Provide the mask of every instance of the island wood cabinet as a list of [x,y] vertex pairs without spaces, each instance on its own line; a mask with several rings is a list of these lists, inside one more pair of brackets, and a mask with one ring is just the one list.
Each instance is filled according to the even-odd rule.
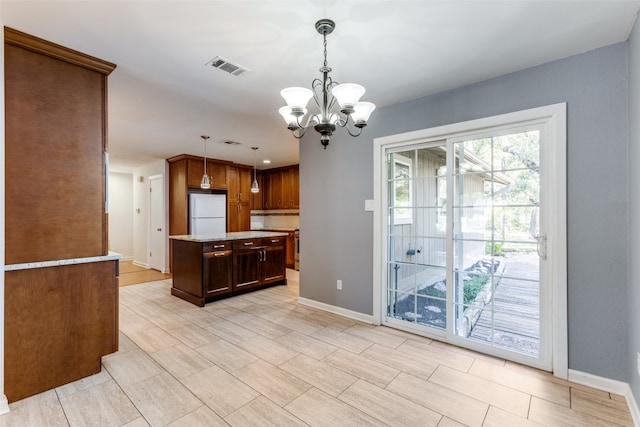
[[231,291],[233,284],[233,277],[232,273],[233,263],[233,259],[231,247],[231,242],[226,241],[203,244],[203,283],[204,297],[207,298],[215,297]]
[[285,280],[286,274],[285,262],[286,242],[286,236],[279,236],[281,237],[263,238],[262,241],[263,249],[262,270],[261,275],[263,284],[267,285],[279,282]]
[[220,241],[204,242],[189,240],[173,239],[173,282],[171,294],[199,306],[204,306],[206,302],[273,285],[286,284],[285,253],[285,236],[272,236]]
[[250,239],[234,241],[234,285],[238,288],[249,288],[272,284],[284,280],[286,275],[285,260],[285,252],[286,236],[273,237],[258,239]]

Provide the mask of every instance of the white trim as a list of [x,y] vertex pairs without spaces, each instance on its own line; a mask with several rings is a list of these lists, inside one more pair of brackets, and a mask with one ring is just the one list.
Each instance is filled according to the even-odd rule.
[[386,211],[384,185],[385,150],[395,147],[440,139],[449,139],[467,134],[473,134],[488,128],[507,127],[507,128],[537,121],[549,123],[545,130],[553,141],[552,154],[548,157],[550,170],[565,170],[564,174],[559,174],[554,182],[554,192],[548,197],[553,199],[554,211],[550,213],[547,227],[549,234],[549,255],[548,259],[552,291],[551,324],[540,326],[549,328],[552,351],[551,358],[551,368],[555,376],[566,379],[568,375],[568,334],[567,311],[567,248],[566,201],[566,102],[510,113],[394,135],[374,139],[373,161],[374,187],[373,197],[375,201],[373,231],[373,322],[381,325],[383,317],[383,293],[385,277],[386,246],[382,240],[386,224]]
[[571,382],[618,395],[624,396],[632,418],[634,426],[640,426],[640,409],[629,384],[625,382],[614,380],[575,370],[569,369],[568,372],[568,380]]
[[603,391],[620,395],[626,396],[627,392],[630,388],[628,384],[624,382],[610,379],[580,371],[569,369],[568,372],[568,381],[593,388]]
[[134,260],[132,263],[133,265],[144,268],[148,269],[150,268],[148,264],[137,261]]
[[3,395],[0,395],[0,415],[2,415],[10,412],[10,410],[7,398]]
[[631,389],[627,384],[627,390],[625,394],[626,401],[634,423],[634,426],[640,426],[640,409]]
[[[150,267],[151,261],[149,257],[149,252],[157,252],[156,249],[159,249],[162,253],[154,258],[159,260],[158,270],[164,272],[168,269],[165,264],[166,258],[165,250],[167,249],[165,243],[161,244],[159,248],[154,248],[152,246],[153,235],[152,212],[153,197],[160,197],[160,208],[161,206],[160,218],[162,218],[163,242],[168,241],[168,228],[166,222],[167,215],[165,209],[166,204],[165,199],[165,191],[164,174],[156,174],[148,177],[148,184],[149,192],[148,207],[149,211],[147,229],[147,248],[146,253],[147,263]],[[154,196],[151,192],[152,181],[156,180],[160,180],[160,196]]]
[[373,316],[346,309],[317,301],[301,297],[299,297],[298,302],[299,304],[307,306],[318,309],[366,323],[373,324]]

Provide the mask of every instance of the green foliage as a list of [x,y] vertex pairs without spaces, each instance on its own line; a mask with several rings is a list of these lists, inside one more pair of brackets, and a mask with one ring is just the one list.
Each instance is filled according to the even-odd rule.
[[[471,304],[476,297],[484,287],[489,280],[489,276],[478,276],[464,282],[464,305]],[[420,294],[427,296],[445,299],[446,293],[435,288],[435,286],[429,286],[417,292]]]
[[498,243],[494,242],[492,245],[491,242],[486,242],[486,253],[492,256],[504,256],[504,252],[503,249],[504,243]]
[[489,280],[489,276],[482,276],[480,277],[475,277],[469,280],[464,282],[464,303],[465,305],[469,304],[474,301],[474,300],[479,293],[484,287]]

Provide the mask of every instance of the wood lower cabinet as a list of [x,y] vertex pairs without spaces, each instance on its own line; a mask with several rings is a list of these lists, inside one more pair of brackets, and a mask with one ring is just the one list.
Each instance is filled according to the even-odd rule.
[[248,289],[262,285],[261,269],[263,249],[262,246],[262,239],[252,239],[233,241],[234,248],[233,253],[233,268],[234,284],[236,289]]
[[233,282],[232,267],[233,269],[233,257],[230,242],[217,242],[210,244],[205,244],[203,251],[203,283],[204,297],[209,298],[224,294],[232,290]]
[[263,238],[263,252],[261,277],[264,284],[270,284],[284,280],[286,276],[285,257],[286,237],[282,236],[283,237]]
[[285,253],[285,236],[276,236],[208,242],[202,242],[190,240],[173,239],[173,283],[171,294],[202,307],[206,302],[277,284],[286,284]]
[[285,264],[287,268],[295,268],[295,232],[288,232],[286,239],[286,247]]
[[4,388],[8,402],[13,402],[85,377],[100,372],[102,356],[115,352],[118,348],[118,260],[113,260],[10,271],[5,271],[5,327],[4,332],[5,346],[4,365],[5,379]]

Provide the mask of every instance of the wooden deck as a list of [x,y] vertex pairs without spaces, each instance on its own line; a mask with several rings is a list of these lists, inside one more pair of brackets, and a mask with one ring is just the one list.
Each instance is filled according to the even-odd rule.
[[495,290],[492,301],[487,304],[468,338],[485,342],[492,342],[496,347],[501,347],[535,356],[539,354],[540,323],[539,308],[539,289],[537,256],[534,254],[508,259],[501,279]]

